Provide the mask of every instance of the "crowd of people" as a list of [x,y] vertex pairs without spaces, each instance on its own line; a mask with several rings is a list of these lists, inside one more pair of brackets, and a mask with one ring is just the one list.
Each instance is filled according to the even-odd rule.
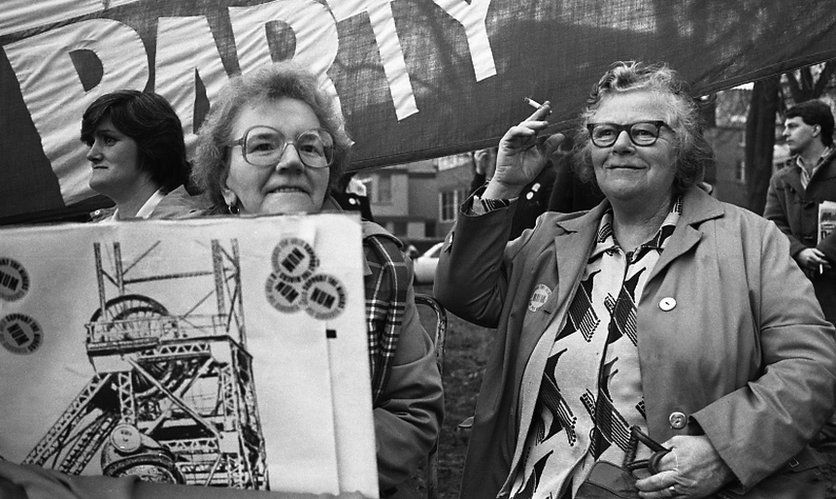
[[[836,168],[832,112],[823,102],[804,102],[788,110],[784,134],[795,160],[772,178],[764,217],[712,198],[703,180],[714,155],[703,134],[695,101],[682,77],[666,65],[619,61],[604,74],[591,92],[570,148],[560,133],[542,138],[550,110],[548,101],[505,133],[495,150],[475,154],[473,192],[463,204],[442,250],[433,293],[447,309],[466,320],[495,329],[497,336],[479,394],[460,491],[461,497],[485,498],[696,497],[825,497],[829,483],[821,479],[821,468],[836,449],[836,432],[830,423],[836,406],[836,233],[822,238],[817,229],[819,202],[836,200]],[[110,223],[139,218],[180,218],[338,211],[350,176],[344,175],[351,143],[339,113],[318,86],[316,77],[294,63],[284,61],[229,79],[199,130],[196,156],[188,162],[179,118],[164,98],[151,92],[119,91],[97,98],[81,118],[81,139],[88,147],[91,188],[114,202],[113,208],[95,213],[92,222]],[[435,445],[443,418],[443,389],[431,338],[417,317],[409,258],[402,242],[366,217],[362,222],[366,321],[380,496],[410,497],[404,484]],[[128,497],[237,497],[238,491],[189,491],[175,484],[149,484],[130,477],[77,477],[0,460],[0,495],[8,497]]]

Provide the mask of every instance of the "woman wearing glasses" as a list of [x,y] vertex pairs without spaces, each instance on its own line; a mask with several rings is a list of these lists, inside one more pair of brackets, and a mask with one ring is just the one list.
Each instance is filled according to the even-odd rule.
[[[329,184],[338,181],[351,143],[330,100],[318,88],[315,78],[293,63],[280,63],[231,79],[216,101],[199,134],[193,178],[211,200],[213,213],[257,214],[315,213],[325,210],[338,210],[338,204],[326,196]],[[443,411],[441,378],[436,364],[432,341],[419,322],[414,302],[411,268],[404,259],[399,241],[376,224],[364,221],[362,225],[367,272],[365,276],[367,325],[369,342],[380,491],[384,496],[392,495],[426,457],[438,434]],[[393,285],[392,275],[397,276],[397,285]]]
[[462,483],[462,497],[582,498],[596,480],[628,497],[706,497],[723,491],[736,497],[823,497],[826,484],[816,476],[817,456],[808,444],[833,411],[836,382],[836,351],[832,326],[824,321],[810,286],[788,255],[788,242],[774,225],[747,211],[717,201],[697,186],[712,155],[697,124],[697,110],[678,75],[667,67],[617,62],[599,81],[588,100],[577,141],[587,161],[581,173],[595,182],[607,198],[589,212],[543,214],[534,228],[507,242],[516,199],[522,187],[536,176],[562,137],[554,136],[538,147],[537,135],[546,125],[547,106],[508,131],[500,142],[496,173],[488,186],[465,203],[442,254],[435,283],[436,296],[456,315],[496,329],[499,335],[481,389]]

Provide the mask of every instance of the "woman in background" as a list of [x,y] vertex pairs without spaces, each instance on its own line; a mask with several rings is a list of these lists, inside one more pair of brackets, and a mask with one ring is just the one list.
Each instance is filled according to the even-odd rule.
[[181,122],[169,103],[158,94],[133,90],[123,90],[103,95],[94,101],[83,114],[80,140],[88,147],[87,158],[91,164],[89,187],[116,203],[112,209],[98,210],[91,215],[94,221],[111,221],[135,218],[166,218],[196,213],[194,201],[184,189],[189,173]]

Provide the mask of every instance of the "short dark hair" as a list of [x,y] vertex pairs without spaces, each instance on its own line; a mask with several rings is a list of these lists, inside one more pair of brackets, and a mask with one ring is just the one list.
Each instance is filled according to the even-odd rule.
[[121,90],[103,95],[95,100],[85,111],[82,118],[81,141],[91,146],[94,141],[95,131],[102,121],[109,118],[115,128],[120,132],[137,142],[140,169],[149,173],[153,181],[167,192],[187,183],[189,175],[189,164],[186,158],[186,152],[181,121],[167,100],[156,93],[133,90]]
[[614,63],[594,86],[587,100],[587,105],[581,115],[581,124],[576,137],[576,148],[584,160],[575,163],[575,169],[580,179],[588,181],[595,180],[589,153],[590,143],[589,133],[586,126],[597,111],[602,101],[608,96],[638,90],[647,90],[655,93],[666,109],[666,122],[676,134],[677,146],[674,187],[676,193],[681,193],[702,181],[707,167],[714,161],[713,151],[703,135],[699,111],[696,101],[690,94],[689,85],[679,74],[664,63],[650,64],[633,61],[619,61]]
[[334,138],[334,160],[329,169],[329,183],[332,188],[338,183],[347,163],[352,142],[345,130],[341,111],[329,95],[321,88],[316,76],[303,66],[293,61],[283,61],[263,66],[252,72],[233,76],[221,90],[199,131],[192,175],[193,182],[210,200],[215,211],[223,212],[227,208],[221,190],[229,171],[229,141],[236,139],[231,135],[234,121],[246,105],[277,101],[286,97],[300,100],[310,106],[320,123],[321,127],[329,132]]
[[821,128],[820,138],[824,146],[829,147],[833,144],[834,118],[830,107],[825,103],[816,99],[802,102],[788,109],[786,113],[786,118],[800,117],[804,123],[811,126],[818,124]]

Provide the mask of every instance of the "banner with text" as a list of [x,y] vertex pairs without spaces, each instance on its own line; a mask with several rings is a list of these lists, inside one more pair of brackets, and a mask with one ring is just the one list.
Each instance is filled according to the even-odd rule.
[[783,0],[414,0],[40,0],[4,0],[0,24],[0,221],[25,221],[86,208],[93,193],[86,184],[90,169],[79,136],[81,114],[101,94],[123,88],[152,90],[165,96],[179,113],[191,151],[196,132],[211,103],[230,75],[273,61],[294,58],[317,72],[345,115],[348,133],[356,140],[352,168],[365,168],[440,156],[494,144],[509,126],[531,113],[521,97],[552,101],[557,108],[550,119],[560,127],[569,128],[589,89],[613,60],[665,61],[685,75],[699,92],[709,92],[836,57],[836,20],[829,0],[812,0],[800,6]]

